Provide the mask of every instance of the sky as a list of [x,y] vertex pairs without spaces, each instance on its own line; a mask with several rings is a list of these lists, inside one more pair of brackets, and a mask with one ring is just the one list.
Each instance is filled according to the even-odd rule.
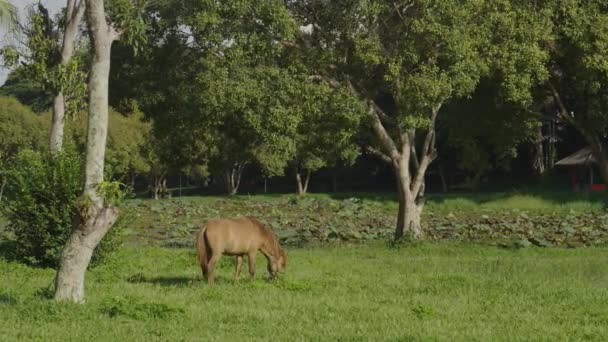
[[[53,15],[58,12],[59,9],[65,6],[67,0],[41,0],[39,1],[49,9],[50,15]],[[8,0],[17,7],[20,15],[24,14],[24,9],[31,4],[38,3],[39,0]],[[7,31],[4,27],[0,27],[0,45],[4,45],[11,42],[11,38],[7,35]],[[4,84],[9,70],[4,68],[0,67],[0,84]]]

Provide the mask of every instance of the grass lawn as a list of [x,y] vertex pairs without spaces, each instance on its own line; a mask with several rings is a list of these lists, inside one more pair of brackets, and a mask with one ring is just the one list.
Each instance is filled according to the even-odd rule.
[[[378,194],[313,195],[303,199],[292,196],[185,197],[159,201],[129,200],[125,245],[102,264],[87,273],[87,305],[54,304],[49,288],[53,280],[54,270],[33,268],[10,260],[10,243],[1,243],[11,235],[0,230],[0,341],[80,341],[95,340],[116,341],[303,340],[480,341],[577,340],[608,341],[608,212],[605,197],[561,194],[490,194],[470,196],[430,196],[423,218],[429,242],[391,247],[385,242],[394,229],[396,206],[393,196]],[[252,283],[243,278],[239,283],[233,280],[234,258],[222,258],[217,286],[211,289],[201,279],[192,247],[194,230],[209,217],[255,215],[272,227],[280,236],[290,255],[287,273],[273,282],[266,281],[265,260],[260,256],[257,280]]]
[[233,258],[223,258],[216,287],[210,288],[202,281],[194,261],[194,251],[189,249],[152,247],[123,248],[105,264],[90,271],[87,276],[87,304],[83,306],[52,303],[46,289],[53,277],[53,270],[35,269],[0,259],[0,340],[80,341],[95,340],[120,341],[268,340],[281,341],[304,340],[439,340],[443,341],[584,340],[604,341],[608,339],[608,252],[605,248],[547,249],[534,248],[510,250],[466,244],[442,243],[419,244],[394,248],[378,242],[355,245],[342,244],[308,249],[290,249],[288,271],[282,278],[272,282],[264,280],[265,261],[258,264],[258,279],[252,283],[244,279],[237,283],[232,279]]

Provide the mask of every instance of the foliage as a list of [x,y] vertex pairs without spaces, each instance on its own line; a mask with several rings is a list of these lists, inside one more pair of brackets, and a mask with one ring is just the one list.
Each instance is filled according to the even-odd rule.
[[518,156],[517,148],[527,142],[532,141],[535,136],[536,130],[541,123],[536,115],[531,115],[530,110],[503,98],[500,92],[504,91],[499,86],[498,81],[483,80],[477,90],[473,93],[472,98],[455,101],[444,109],[444,115],[438,118],[438,144],[440,148],[439,158],[445,161],[451,160],[455,162],[457,168],[464,171],[469,176],[465,183],[473,189],[478,189],[483,179],[492,171],[509,171],[513,160]]
[[[300,115],[288,106],[298,81],[286,70],[281,70],[276,63],[282,47],[275,42],[291,37],[295,29],[294,23],[282,3],[276,0],[256,1],[254,7],[250,1],[208,2],[167,0],[156,2],[147,9],[147,19],[150,23],[145,54],[134,56],[118,45],[118,52],[127,56],[127,67],[118,66],[112,74],[113,79],[120,79],[123,84],[138,84],[137,90],[127,86],[125,92],[116,94],[115,101],[126,102],[133,98],[137,99],[145,113],[154,119],[154,138],[164,143],[155,151],[163,164],[172,169],[182,171],[206,166],[211,161],[215,170],[222,172],[235,164],[258,163],[270,174],[281,174],[286,163],[293,154],[294,144],[291,139],[295,132]],[[162,79],[149,76],[161,73]]]
[[560,93],[568,111],[574,112],[573,120],[584,129],[604,137],[608,132],[608,118],[606,111],[608,80],[608,28],[606,23],[608,19],[608,8],[604,1],[590,1],[580,2],[569,0],[555,1],[554,7],[553,22],[553,36],[541,43],[551,44],[549,50],[550,58],[545,67],[550,74],[550,80]]
[[[222,257],[217,286],[211,289],[201,279],[192,248],[182,249],[146,247],[125,248],[86,275],[93,285],[87,288],[87,306],[56,304],[42,296],[54,274],[46,270],[34,269],[0,259],[0,329],[7,340],[84,340],[92,337],[102,340],[291,340],[295,339],[310,340],[467,340],[604,340],[608,333],[605,285],[607,281],[604,248],[501,250],[497,248],[448,243],[407,245],[392,249],[378,242],[365,245],[299,249],[288,248],[289,261],[286,275],[275,281],[233,281],[234,258]],[[259,262],[258,271],[264,268],[264,262]]]
[[20,151],[24,149],[29,149],[40,150],[46,146],[46,131],[47,123],[29,109],[14,98],[6,97],[0,97],[0,165],[16,155]]
[[7,79],[0,89],[0,95],[9,97],[13,97],[19,100],[23,104],[29,106],[35,113],[41,113],[50,110],[52,107],[52,95],[47,91],[41,89],[38,84],[27,77],[27,70],[22,67],[17,67],[9,73]]
[[[8,230],[13,233],[16,244],[16,255],[25,262],[36,265],[50,267],[56,267],[63,247],[72,231],[78,196],[82,193],[81,170],[82,160],[73,147],[69,147],[58,156],[51,156],[49,152],[36,152],[29,150],[23,150],[18,153],[6,171],[7,182],[7,201],[2,203],[2,211],[8,222]],[[120,244],[118,237],[120,229],[110,231],[108,239],[102,240],[101,247],[94,252],[94,260],[99,261]]]
[[319,84],[306,84],[296,100],[301,109],[303,117],[298,127],[297,135],[295,139],[296,145],[296,154],[294,160],[297,169],[309,171],[315,171],[321,168],[334,166],[338,160],[345,161],[347,165],[352,165],[359,153],[356,141],[365,113],[365,109],[358,99],[351,94],[348,90],[343,88],[335,89],[330,88],[326,83]]
[[[21,60],[20,71],[21,76],[30,81],[45,92],[52,94],[64,93],[67,114],[74,114],[83,108],[86,92],[86,71],[87,65],[86,61],[88,54],[86,49],[77,48],[73,57],[65,64],[61,64],[61,41],[63,33],[63,23],[59,17],[55,19],[50,17],[48,11],[42,4],[31,7],[25,21],[20,27],[21,34],[25,37],[24,48],[15,48],[11,51],[19,51],[19,56]],[[13,59],[16,63],[19,59]]]
[[[147,158],[145,149],[149,143],[147,139],[151,129],[151,125],[144,121],[142,113],[137,111],[124,115],[115,111],[111,110],[109,114],[109,122],[107,146],[104,171],[108,179],[117,179],[124,182],[129,181],[133,181],[136,176],[141,175],[146,175],[150,170],[150,162]],[[84,154],[86,143],[86,131],[87,119],[84,114],[80,114],[66,124],[66,130],[67,132],[76,143],[80,151]]]

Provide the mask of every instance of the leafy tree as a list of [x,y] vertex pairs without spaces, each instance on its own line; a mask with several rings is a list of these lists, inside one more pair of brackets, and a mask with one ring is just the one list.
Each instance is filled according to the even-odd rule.
[[[371,150],[393,167],[396,176],[399,196],[399,209],[395,238],[400,240],[406,232],[416,238],[423,236],[420,217],[424,204],[425,177],[427,169],[437,155],[435,125],[443,106],[454,100],[471,94],[483,76],[488,75],[495,65],[493,61],[500,60],[507,66],[517,70],[519,61],[542,64],[542,55],[538,47],[525,41],[521,45],[513,31],[503,35],[495,35],[496,31],[514,29],[510,16],[518,16],[518,12],[512,10],[509,1],[487,2],[478,0],[464,1],[420,0],[404,2],[373,1],[333,2],[318,0],[289,2],[303,24],[313,31],[288,44],[298,49],[310,50],[312,68],[318,71],[316,77],[325,79],[331,84],[345,84],[367,104],[369,122],[380,147]],[[518,88],[525,82],[532,83],[534,74],[520,80],[513,77],[503,80],[505,89]],[[502,38],[510,39],[511,44],[496,44]],[[534,30],[534,26],[514,30]],[[509,25],[504,28],[499,27],[506,21]]]
[[[150,123],[144,121],[142,112],[134,111],[127,116],[110,109],[108,121],[108,136],[105,160],[106,165],[105,170],[106,177],[110,179],[115,179],[121,182],[133,184],[137,176],[146,175],[150,170],[150,166],[146,156],[145,145],[149,143],[147,139],[151,129]],[[80,113],[73,118],[66,126],[66,130],[68,137],[76,143],[80,151],[84,154],[86,147],[86,131],[87,122],[85,113]]]
[[301,107],[303,117],[298,127],[298,131],[295,138],[296,146],[295,156],[292,163],[296,171],[296,177],[298,194],[305,195],[308,189],[311,173],[325,167],[333,167],[340,160],[345,161],[347,165],[352,165],[359,154],[359,148],[356,142],[357,134],[360,129],[362,119],[365,114],[364,108],[357,98],[353,97],[346,88],[333,89],[325,83],[315,84],[305,84],[304,88],[296,98],[297,106]]
[[21,75],[35,82],[39,87],[53,95],[53,112],[50,136],[50,151],[55,152],[61,150],[63,141],[65,116],[66,112],[73,113],[81,107],[85,92],[85,74],[82,68],[84,53],[79,53],[75,56],[79,24],[84,14],[85,0],[67,0],[67,5],[61,18],[54,19],[49,16],[48,10],[41,4],[31,7],[24,23],[19,25],[19,31],[25,38],[25,49],[21,49],[8,47],[4,49],[4,56],[15,63],[19,58],[14,57],[15,51],[23,51],[20,57],[25,60],[21,68]]
[[576,129],[590,146],[593,154],[598,163],[600,174],[604,182],[608,184],[608,157],[604,143],[608,133],[608,7],[605,1],[595,0],[581,2],[572,0],[541,1],[542,10],[552,9],[552,35],[540,37],[539,44],[546,46],[549,56],[544,67],[549,76],[543,87],[544,92],[540,91],[533,92],[537,101],[543,101],[548,94],[553,97],[559,120]]
[[40,87],[37,83],[33,81],[27,76],[25,68],[21,67],[17,67],[9,73],[7,79],[2,87],[0,87],[0,95],[9,97],[13,97],[23,104],[29,107],[38,114],[49,110],[52,106],[52,95]]
[[456,168],[466,172],[467,176],[462,186],[467,189],[478,190],[488,172],[496,170],[509,171],[513,159],[517,157],[517,147],[524,143],[532,141],[536,136],[539,121],[537,116],[530,114],[528,109],[500,98],[496,81],[487,79],[482,81],[480,85],[470,99],[463,99],[455,101],[444,108],[444,114],[438,118],[437,125],[438,145],[443,150],[439,152],[439,159],[451,159],[456,161]]
[[38,115],[34,113],[27,107],[20,103],[16,99],[8,97],[0,97],[0,203],[2,200],[7,182],[7,178],[4,170],[9,164],[12,159],[22,150],[28,149],[39,150],[44,144],[44,129],[45,125]]
[[[120,80],[122,97],[115,100],[120,104],[136,99],[144,112],[153,119],[155,140],[164,142],[157,154],[164,165],[175,171],[210,166],[216,175],[221,175],[231,192],[236,192],[240,171],[248,164],[261,166],[267,174],[281,174],[286,164],[293,156],[295,149],[293,138],[299,117],[298,111],[290,111],[292,100],[289,96],[305,77],[299,79],[277,64],[283,48],[278,42],[291,36],[295,29],[294,22],[280,0],[211,2],[166,0],[157,2],[148,8],[149,26],[146,53],[135,56],[122,49],[119,53],[128,57],[113,72],[114,83]],[[150,68],[162,68],[151,72]]]
[[[320,1],[311,1],[298,5],[306,25],[312,24],[314,41],[319,44],[336,47],[331,63],[337,65],[336,78],[347,83],[351,90],[367,102],[370,124],[380,144],[380,149],[371,150],[393,166],[398,181],[399,199],[399,211],[395,239],[400,239],[406,232],[417,238],[422,236],[420,217],[424,202],[424,179],[427,168],[436,156],[435,145],[435,121],[442,106],[452,98],[464,96],[473,91],[484,69],[479,47],[484,43],[485,34],[477,21],[476,3],[466,1],[458,4],[447,1],[414,1],[399,5],[380,1],[370,1],[339,3]],[[392,110],[387,106],[382,107],[377,101],[378,95],[385,93]],[[328,69],[327,76],[332,76]]]
[[13,98],[7,97],[0,97],[0,164],[7,161],[14,156],[21,150],[28,149],[39,150],[43,144],[43,141],[45,137],[44,130],[46,126],[41,117],[34,113],[29,108]]
[[[72,230],[73,219],[77,208],[77,199],[82,190],[81,173],[82,161],[74,146],[69,145],[64,151],[51,155],[45,142],[43,150],[35,151],[23,148],[6,164],[5,175],[7,179],[7,199],[0,208],[1,212],[8,222],[7,228],[12,233],[15,244],[15,256],[34,265],[56,268],[63,248]],[[104,239],[101,248],[96,249],[93,255],[93,261],[100,261],[119,244],[119,230],[111,232],[109,239]]]

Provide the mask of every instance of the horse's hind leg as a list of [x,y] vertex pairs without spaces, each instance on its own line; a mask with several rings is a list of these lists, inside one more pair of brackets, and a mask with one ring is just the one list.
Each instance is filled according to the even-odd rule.
[[221,256],[221,253],[217,252],[213,253],[207,265],[208,279],[207,277],[208,283],[209,285],[213,285],[215,281],[215,268]]
[[243,260],[243,256],[242,255],[238,255],[236,258],[236,265],[235,280],[239,281],[238,280],[240,276],[242,265]]
[[207,264],[204,262],[201,263],[201,268],[203,276],[204,279],[208,279],[208,275]]
[[249,270],[250,280],[253,281],[255,277],[256,265],[256,258],[257,250],[256,252],[252,252],[248,253],[248,266]]

